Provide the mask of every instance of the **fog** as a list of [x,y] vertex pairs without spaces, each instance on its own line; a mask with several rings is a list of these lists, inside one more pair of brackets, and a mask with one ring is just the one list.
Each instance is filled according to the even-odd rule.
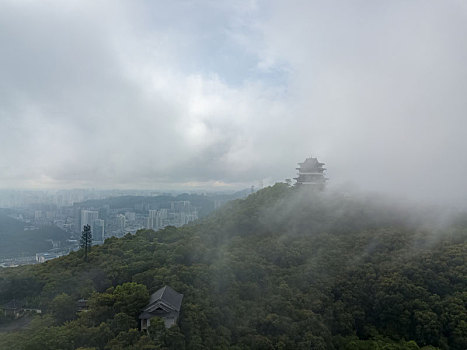
[[467,167],[465,130],[467,126],[467,4],[462,1],[394,1],[388,2],[286,1],[156,1],[2,1],[0,5],[0,152],[0,188],[242,188],[262,181],[267,184],[293,177],[297,163],[312,155],[327,164],[330,187],[346,186],[424,202],[463,203],[467,194],[464,178]]

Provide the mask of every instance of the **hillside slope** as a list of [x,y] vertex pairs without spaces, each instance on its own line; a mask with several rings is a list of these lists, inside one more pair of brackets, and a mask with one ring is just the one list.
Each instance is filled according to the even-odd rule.
[[[86,263],[79,252],[43,264],[0,271],[0,304],[16,298],[31,306],[39,306],[47,312],[34,320],[27,331],[0,334],[0,349],[75,349],[81,347],[101,349],[393,349],[416,349],[426,346],[460,350],[467,348],[467,265],[467,227],[459,219],[434,229],[436,221],[385,202],[333,194],[306,193],[279,183],[241,200],[234,201],[200,222],[177,229],[172,226],[160,231],[144,230],[120,239],[108,239],[103,246],[93,248]],[[184,294],[180,325],[166,330],[156,322],[148,336],[135,330],[138,311],[147,301],[148,295],[166,284]],[[74,301],[81,297],[89,298],[90,311],[79,315],[74,312]]]
[[34,255],[38,252],[46,251],[52,248],[51,240],[65,241],[70,236],[65,231],[53,225],[43,226],[33,230],[25,230],[25,224],[22,222],[12,218],[0,210],[0,258],[9,258],[13,257]]

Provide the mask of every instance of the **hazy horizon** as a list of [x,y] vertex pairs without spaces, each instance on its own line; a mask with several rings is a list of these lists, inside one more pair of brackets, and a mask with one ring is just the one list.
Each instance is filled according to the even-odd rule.
[[467,165],[463,152],[467,147],[467,64],[467,3],[460,0],[443,1],[427,0],[379,2],[297,1],[156,1],[6,1],[0,2],[0,76],[0,152],[0,189],[63,189],[67,188],[140,189],[173,188],[225,190],[272,184],[295,176],[295,165],[311,155],[326,164],[330,187],[348,186],[362,190],[429,202],[466,203],[467,191],[464,181]]

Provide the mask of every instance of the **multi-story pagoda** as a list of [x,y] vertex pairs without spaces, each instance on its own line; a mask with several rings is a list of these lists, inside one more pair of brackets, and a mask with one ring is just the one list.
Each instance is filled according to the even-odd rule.
[[298,163],[300,167],[296,168],[298,171],[298,177],[294,178],[296,182],[295,186],[305,186],[316,189],[320,190],[324,189],[325,183],[327,179],[324,175],[325,168],[323,168],[324,163],[320,163],[316,158],[311,157],[306,159],[303,163]]

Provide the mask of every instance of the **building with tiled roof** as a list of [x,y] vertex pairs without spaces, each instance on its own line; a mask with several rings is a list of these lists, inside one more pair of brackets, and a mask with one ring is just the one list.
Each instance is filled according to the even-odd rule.
[[323,167],[324,163],[320,163],[316,158],[311,157],[306,159],[303,163],[298,163],[299,167],[297,168],[298,172],[298,176],[295,178],[296,182],[295,186],[305,186],[316,189],[320,190],[324,189],[327,178],[324,175],[325,168]]
[[169,286],[165,286],[151,295],[149,303],[142,311],[142,312],[139,316],[141,330],[147,330],[150,324],[150,319],[154,317],[159,317],[163,319],[166,329],[176,324],[179,316],[183,295],[177,292]]

